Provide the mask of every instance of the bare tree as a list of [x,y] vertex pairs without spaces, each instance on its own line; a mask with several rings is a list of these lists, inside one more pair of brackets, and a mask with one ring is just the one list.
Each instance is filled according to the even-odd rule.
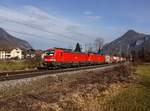
[[87,52],[93,52],[93,48],[92,43],[89,43],[87,46]]
[[86,44],[88,43],[84,44],[84,48],[83,46],[84,52],[88,52],[88,44]]
[[70,48],[73,52],[74,48],[73,45],[69,45],[68,48],[69,50]]
[[96,51],[99,51],[99,49],[102,49],[104,44],[104,39],[99,37],[100,38],[96,38],[94,42],[94,47]]

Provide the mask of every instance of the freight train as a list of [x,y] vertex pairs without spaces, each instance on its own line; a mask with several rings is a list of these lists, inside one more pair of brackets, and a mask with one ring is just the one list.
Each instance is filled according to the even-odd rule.
[[85,53],[77,52],[73,52],[69,50],[61,48],[52,48],[47,50],[46,50],[43,57],[43,66],[47,68],[56,67],[61,67],[65,68],[70,67],[78,67],[82,66],[95,65],[107,63],[114,63],[126,61],[126,59],[122,57],[112,56],[106,55],[95,53]]

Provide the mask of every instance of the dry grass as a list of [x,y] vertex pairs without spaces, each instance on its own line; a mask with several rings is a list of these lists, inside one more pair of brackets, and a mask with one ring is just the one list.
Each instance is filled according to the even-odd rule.
[[[2,98],[1,96],[0,105],[0,110],[5,111],[59,111],[113,111],[114,106],[113,105],[113,100],[117,102],[115,98],[120,92],[124,91],[124,88],[128,87],[128,84],[130,84],[134,81],[132,73],[132,69],[128,66],[120,66],[120,67],[104,71],[94,71],[86,72],[81,74],[69,75],[62,75],[54,77],[50,77],[40,80],[31,82],[33,83],[26,85],[25,84],[22,88],[21,86],[17,88],[18,91],[13,94],[5,94]],[[14,89],[10,89],[9,92],[3,92],[6,93],[12,93],[10,92]]]
[[2,61],[1,59],[0,64],[0,71],[5,71],[20,70],[29,69],[36,68],[38,64],[38,62],[34,60],[10,60]]
[[150,111],[150,64],[141,64],[143,65],[138,65],[137,69],[136,67],[136,71],[137,79],[138,79],[136,83],[128,84],[128,86],[124,88],[121,88],[121,89],[117,95],[115,96],[110,97],[108,101],[107,102],[107,106],[105,110],[112,111]]

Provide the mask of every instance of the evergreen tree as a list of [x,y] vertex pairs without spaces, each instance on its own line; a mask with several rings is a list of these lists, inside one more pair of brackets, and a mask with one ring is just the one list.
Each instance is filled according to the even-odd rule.
[[81,52],[81,48],[79,42],[78,44],[77,42],[76,47],[74,51],[77,52]]

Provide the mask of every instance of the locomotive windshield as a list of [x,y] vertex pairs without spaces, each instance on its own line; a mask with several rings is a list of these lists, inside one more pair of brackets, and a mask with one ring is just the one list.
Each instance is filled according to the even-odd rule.
[[45,50],[45,55],[54,55],[54,50],[47,50],[46,52]]

